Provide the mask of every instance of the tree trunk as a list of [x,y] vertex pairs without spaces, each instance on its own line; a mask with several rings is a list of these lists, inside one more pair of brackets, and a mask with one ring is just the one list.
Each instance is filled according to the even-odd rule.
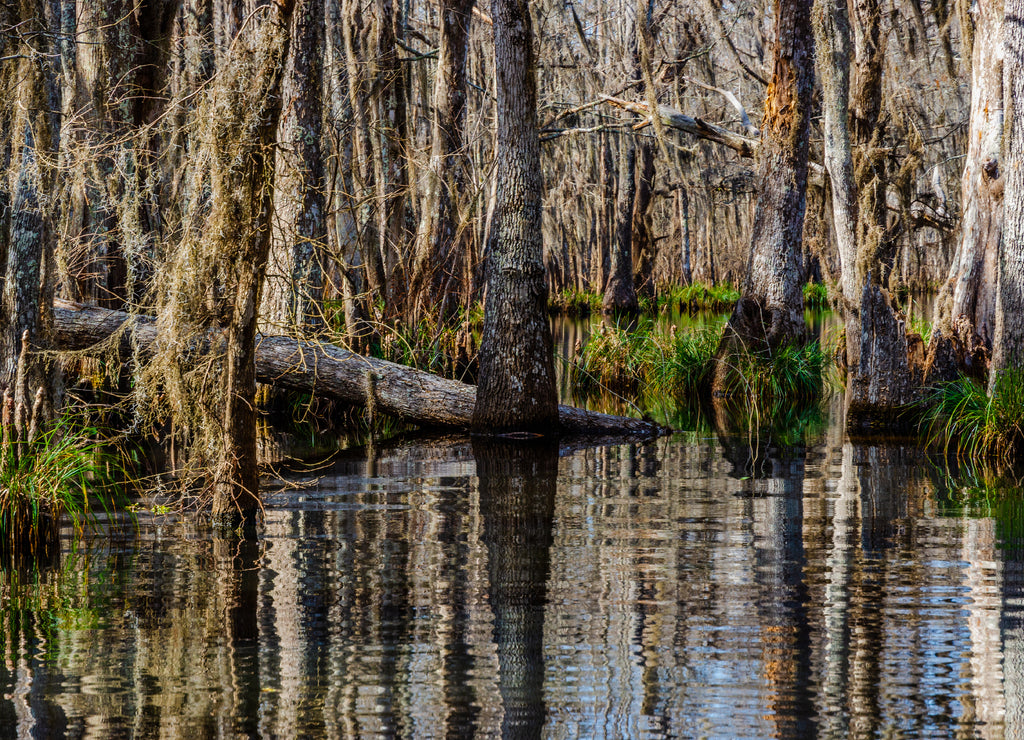
[[297,0],[293,15],[289,59],[282,86],[282,108],[275,168],[275,207],[277,226],[274,232],[260,314],[263,324],[277,330],[302,332],[323,325],[322,302],[324,294],[324,257],[327,234],[324,161],[321,150],[323,48],[325,44],[325,18],[323,0]]
[[[257,335],[254,366],[257,381],[273,385],[278,388],[313,394],[363,406],[373,404],[378,411],[408,421],[430,427],[471,428],[477,393],[473,386],[394,363],[360,355],[330,344],[290,338]],[[145,355],[156,353],[165,341],[179,347],[180,337],[162,338],[151,317],[131,316],[127,313],[60,301],[54,309],[55,341],[61,350],[87,350],[121,332],[120,347],[122,354],[131,353],[134,344]],[[569,434],[651,437],[669,431],[647,420],[607,415],[563,405],[558,407],[559,426]],[[214,329],[207,334],[205,345],[216,345],[223,341],[224,331]]]
[[634,286],[639,293],[651,297],[655,291],[653,271],[655,258],[655,242],[651,233],[650,210],[654,192],[655,174],[655,146],[647,140],[637,146],[638,160],[636,171],[636,192],[632,217],[633,236],[632,241],[632,259],[634,267]]
[[48,373],[38,355],[28,358],[22,355],[29,349],[46,349],[49,345],[48,329],[53,286],[52,273],[54,259],[52,211],[44,206],[55,188],[55,175],[52,165],[60,132],[60,100],[56,98],[56,76],[45,60],[52,55],[44,40],[50,35],[41,3],[29,1],[20,3],[18,26],[24,34],[16,48],[17,89],[16,104],[10,119],[12,179],[9,185],[12,194],[11,215],[6,234],[8,240],[4,263],[0,263],[3,282],[0,291],[0,394],[9,391],[16,408],[32,409],[36,390],[42,390],[45,410],[51,412],[58,385],[55,376]]
[[378,204],[377,219],[380,258],[387,282],[384,297],[386,315],[393,315],[404,298],[408,233],[406,227],[409,190],[408,157],[412,147],[407,135],[406,79],[404,66],[399,57],[398,41],[403,38],[403,0],[375,0],[377,12],[374,43],[376,70],[372,86],[376,127],[380,142],[374,162]]
[[[212,474],[212,513],[215,524],[229,528],[256,520],[259,510],[255,399],[255,342],[260,295],[270,244],[275,141],[281,109],[280,87],[288,51],[291,0],[280,0],[260,9],[246,27],[246,32],[231,45],[229,58],[213,82],[200,116],[203,121],[199,159],[208,163],[209,213],[195,231],[188,232],[167,267],[160,318],[165,345],[161,347],[162,389],[171,399],[182,426],[193,430],[193,451]],[[210,325],[222,329],[218,342],[197,350],[181,338],[194,330],[197,343]],[[195,358],[209,363],[205,381],[191,379]],[[196,171],[196,179],[205,176],[205,168]]]
[[802,237],[806,198],[810,114],[813,90],[813,41],[809,30],[811,0],[775,0],[776,39],[773,52],[773,74],[765,105],[758,156],[758,197],[752,232],[751,257],[742,295],[729,321],[718,351],[715,390],[722,393],[728,385],[729,356],[737,352],[770,351],[801,339],[804,329],[801,272]]
[[886,167],[888,153],[883,143],[885,124],[881,113],[884,63],[886,43],[882,28],[882,9],[878,0],[858,0],[854,4],[856,31],[854,75],[850,106],[852,113],[851,127],[857,154],[854,160],[854,174],[858,205],[856,224],[857,259],[855,273],[861,293],[858,309],[847,311],[846,322],[848,377],[846,400],[846,421],[849,430],[863,433],[894,430],[910,422],[901,416],[905,407],[919,396],[923,377],[923,346],[919,337],[907,334],[905,317],[889,293],[888,288],[897,250],[896,234],[888,227],[889,216],[887,200],[888,178]]
[[637,313],[638,309],[638,301],[633,278],[633,215],[636,192],[636,146],[631,134],[622,134],[619,160],[615,223],[616,227],[616,239],[612,247],[610,272],[603,301],[603,309],[606,313],[619,312]]
[[834,232],[840,263],[841,287],[844,305],[854,306],[859,299],[856,269],[856,247],[857,199],[854,177],[848,108],[850,95],[850,78],[849,69],[853,58],[852,35],[846,0],[818,0],[815,6],[815,27],[818,57],[818,70],[823,91],[822,102],[824,117],[824,156],[831,187]]
[[433,96],[432,144],[430,165],[426,174],[427,182],[416,246],[409,300],[415,316],[434,311],[443,319],[449,319],[466,300],[466,256],[470,248],[468,229],[460,231],[459,196],[466,184],[464,143],[463,139],[466,114],[466,61],[471,15],[475,0],[443,0],[441,7],[441,27],[439,56]]
[[961,181],[962,200],[961,239],[951,264],[948,278],[937,299],[935,324],[928,352],[928,383],[952,379],[962,372],[984,375],[984,355],[991,351],[994,328],[999,247],[1003,225],[1004,169],[1002,165],[1003,114],[1003,0],[980,0],[972,6],[970,26],[973,39],[971,62],[971,104],[967,155]]
[[682,281],[684,285],[691,285],[693,281],[693,275],[691,253],[690,212],[689,194],[686,186],[682,185],[676,190],[677,212],[680,227],[681,249],[681,267]]
[[1005,177],[1003,239],[1000,255],[992,365],[989,381],[991,390],[999,374],[1008,369],[1024,369],[1024,167],[1020,166],[1024,158],[1024,115],[1016,116],[1016,108],[1024,99],[1024,27],[1020,24],[1024,16],[1024,0],[1005,0],[1004,46],[1005,50],[1004,75],[1006,113],[1009,124],[1004,144],[1008,163]]
[[476,429],[491,431],[530,431],[549,432],[558,426],[557,398],[553,357],[553,342],[547,315],[547,290],[544,273],[541,222],[542,186],[539,142],[536,115],[536,74],[530,13],[527,0],[492,0],[497,87],[497,158],[499,234],[489,258],[483,335],[481,340],[479,382],[474,419]]

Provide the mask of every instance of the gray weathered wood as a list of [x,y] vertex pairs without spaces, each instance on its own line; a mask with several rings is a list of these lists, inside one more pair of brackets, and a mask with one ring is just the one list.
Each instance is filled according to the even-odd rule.
[[[368,402],[368,389],[372,390],[374,407],[380,412],[426,426],[468,429],[471,425],[476,393],[476,387],[391,362],[363,356],[330,344],[257,335],[256,374],[260,382],[362,405]],[[152,352],[159,340],[157,328],[150,317],[133,318],[126,313],[57,300],[54,307],[54,324],[57,346],[65,350],[84,350],[106,342],[121,331],[120,346],[125,352],[130,348],[132,336],[144,352]],[[566,433],[656,437],[670,430],[648,421],[591,412],[562,404],[558,409],[560,425]]]

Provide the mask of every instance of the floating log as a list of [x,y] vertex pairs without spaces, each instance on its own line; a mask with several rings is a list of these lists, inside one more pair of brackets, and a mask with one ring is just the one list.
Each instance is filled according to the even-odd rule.
[[[256,370],[258,381],[280,388],[295,390],[364,406],[370,404],[378,411],[422,426],[470,429],[477,387],[398,364],[357,354],[331,344],[285,337],[257,335]],[[158,339],[158,330],[152,317],[133,316],[128,313],[56,300],[53,313],[56,344],[61,350],[85,350],[107,342],[118,333],[121,351],[128,351],[134,341],[143,352],[154,352]],[[560,404],[559,419],[563,432],[573,434],[606,435],[651,438],[668,433],[668,429],[647,420],[598,413]]]

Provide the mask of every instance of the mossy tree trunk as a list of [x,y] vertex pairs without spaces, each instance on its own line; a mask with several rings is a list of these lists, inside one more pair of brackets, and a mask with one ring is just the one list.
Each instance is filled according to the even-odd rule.
[[541,226],[542,183],[536,105],[536,65],[532,45],[532,28],[528,0],[493,0],[494,48],[497,77],[497,164],[499,225],[497,239],[488,259],[484,325],[479,356],[479,381],[473,424],[480,431],[529,431],[550,432],[558,427],[558,411],[553,356],[553,342],[546,309],[547,298]]
[[[842,260],[848,377],[846,399],[846,424],[851,431],[867,432],[892,429],[899,424],[904,407],[920,395],[924,359],[922,341],[906,332],[906,319],[888,290],[896,255],[898,229],[891,225],[887,202],[889,150],[885,143],[885,125],[882,94],[886,42],[882,27],[882,8],[878,0],[858,0],[853,4],[855,33],[848,137],[852,137],[852,187],[839,187],[857,198],[854,212],[856,260],[853,266]],[[847,33],[837,11],[834,24],[836,34]],[[841,207],[834,212],[835,219],[847,218],[849,212]],[[836,40],[837,47],[850,47],[847,40]],[[832,144],[842,135],[834,134]]]
[[471,18],[475,0],[444,0],[441,4],[441,26],[439,54],[433,94],[434,106],[431,131],[431,156],[416,243],[409,300],[414,317],[433,312],[443,319],[450,318],[467,298],[466,258],[471,247],[469,230],[460,225],[460,194],[466,184],[466,154],[464,140],[466,112],[466,62]]
[[7,80],[16,82],[13,98],[4,102],[10,149],[10,180],[6,188],[11,194],[10,220],[6,223],[7,244],[0,273],[3,277],[0,299],[0,393],[9,392],[17,409],[31,410],[37,390],[42,390],[45,409],[51,411],[57,386],[56,377],[48,372],[37,356],[27,358],[22,356],[25,351],[47,348],[53,287],[54,239],[52,196],[55,185],[54,161],[60,133],[60,97],[52,62],[56,55],[45,39],[55,38],[41,3],[31,0],[22,0],[14,9],[9,7],[11,25],[3,31],[12,32],[17,40],[11,43],[12,58],[0,63],[12,66],[4,72],[14,72]]
[[292,18],[290,52],[282,86],[282,108],[275,171],[275,225],[260,314],[263,325],[276,333],[313,331],[323,323],[324,267],[327,225],[324,161],[321,147],[323,112],[322,99],[322,77],[326,22],[323,0],[297,0]]
[[1002,237],[1005,170],[1002,160],[1004,125],[1003,58],[1004,0],[978,0],[960,19],[967,24],[963,35],[971,37],[971,100],[967,154],[961,179],[962,208],[961,237],[951,264],[948,277],[937,298],[934,329],[928,351],[928,383],[950,380],[963,372],[983,378],[994,335],[999,245]]
[[810,116],[814,82],[814,53],[810,25],[811,0],[775,0],[776,37],[773,49],[773,73],[765,102],[758,158],[758,194],[751,239],[751,256],[742,294],[730,318],[718,350],[715,390],[720,393],[729,387],[730,357],[739,352],[766,352],[801,339],[805,330],[801,284],[802,237],[806,200]]
[[266,16],[257,23],[252,37],[234,44],[226,67],[212,89],[204,144],[210,155],[211,210],[204,229],[202,251],[219,262],[217,284],[207,287],[220,297],[216,312],[225,334],[222,359],[220,426],[221,438],[214,470],[212,515],[216,525],[230,527],[254,521],[259,511],[255,400],[255,342],[258,304],[269,250],[275,139],[280,113],[280,86],[289,44],[290,0],[278,0],[265,10]]

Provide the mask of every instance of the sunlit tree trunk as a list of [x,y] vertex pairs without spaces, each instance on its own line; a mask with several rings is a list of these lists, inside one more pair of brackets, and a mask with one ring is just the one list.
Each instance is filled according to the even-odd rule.
[[324,3],[320,0],[298,0],[293,14],[289,60],[282,86],[282,115],[278,137],[274,206],[276,221],[261,309],[261,319],[276,332],[310,330],[323,324],[322,300],[324,295],[324,256],[327,237],[324,160],[321,149],[323,111],[322,104],[322,74],[325,38]]
[[1004,176],[1003,155],[1003,0],[979,0],[971,5],[968,24],[973,38],[971,53],[971,103],[967,154],[961,180],[962,205],[961,238],[949,270],[948,278],[937,299],[935,324],[928,354],[929,382],[953,379],[961,372],[984,376],[985,355],[991,350],[994,331],[999,242],[1002,236]]
[[273,149],[280,111],[280,85],[289,44],[289,25],[292,8],[290,0],[280,0],[272,5],[267,18],[261,20],[253,39],[234,45],[228,73],[214,84],[208,141],[211,157],[211,208],[206,238],[211,240],[207,248],[218,255],[225,266],[223,319],[226,331],[223,367],[222,445],[214,479],[213,521],[221,526],[232,526],[253,521],[259,511],[255,400],[255,343],[258,305],[270,243],[270,221],[272,205]]
[[536,115],[536,69],[532,46],[532,27],[527,0],[492,0],[497,85],[497,163],[499,225],[497,239],[489,257],[484,325],[479,357],[479,382],[473,422],[477,429],[495,431],[527,430],[549,432],[557,427],[557,401],[553,357],[553,342],[546,312],[547,295],[542,248],[540,151]]
[[728,357],[736,351],[770,351],[800,339],[804,333],[803,302],[801,288],[802,234],[805,211],[810,117],[814,78],[814,53],[810,25],[811,0],[775,0],[776,39],[773,51],[773,74],[764,108],[758,166],[758,197],[753,227],[749,266],[741,297],[729,321],[718,352],[720,360],[715,380],[716,390],[725,389],[729,364]]
[[994,385],[999,373],[1009,368],[1024,369],[1024,165],[1024,110],[1021,116],[1016,115],[1017,105],[1024,105],[1024,6],[1024,0],[1006,0],[1003,33],[1005,51],[1004,74],[1006,113],[1009,124],[1005,143],[1007,164],[1005,178],[1003,240],[1001,248],[990,386]]
[[434,107],[431,132],[432,142],[430,165],[426,174],[426,189],[417,239],[410,300],[416,313],[435,311],[442,317],[449,317],[465,298],[466,254],[470,247],[468,229],[459,234],[459,196],[466,183],[466,153],[464,149],[464,133],[466,113],[466,61],[471,15],[475,0],[443,0],[441,7],[441,29],[439,55],[433,95]]

